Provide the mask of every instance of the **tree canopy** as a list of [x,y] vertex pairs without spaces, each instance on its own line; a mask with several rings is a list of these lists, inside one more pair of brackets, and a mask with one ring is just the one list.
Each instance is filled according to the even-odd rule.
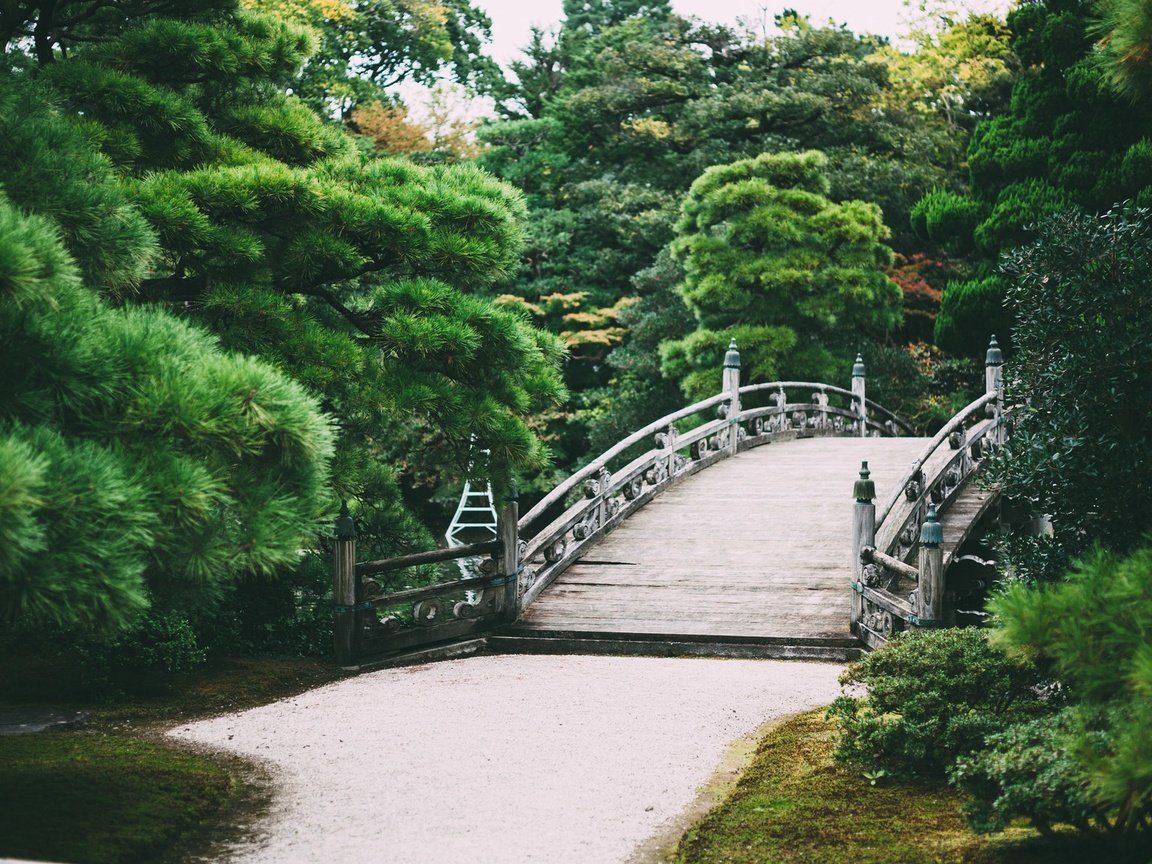
[[[335,419],[339,434],[327,507],[336,495],[364,500],[365,541],[386,551],[411,542],[423,532],[399,506],[398,483],[438,484],[442,475],[475,470],[502,480],[518,467],[542,464],[548,454],[529,425],[529,416],[563,397],[556,367],[562,348],[519,315],[476,295],[516,263],[523,208],[517,193],[471,165],[423,167],[361,151],[341,128],[326,123],[287,90],[306,59],[310,37],[287,23],[221,2],[181,3],[139,0],[117,4],[61,4],[56,11],[76,14],[52,34],[46,54],[34,37],[52,3],[0,7],[0,31],[9,35],[1,84],[7,108],[0,115],[0,185],[11,204],[57,225],[93,302],[121,310],[107,320],[145,320],[145,310],[160,307],[182,320],[171,325],[174,372],[155,373],[193,415],[213,375],[215,342],[197,327],[208,327],[224,349],[261,356],[270,366],[235,360],[250,375],[290,374],[302,405],[316,398]],[[5,358],[5,379],[27,380],[45,354],[15,352]],[[290,548],[300,550],[302,526],[313,530],[318,492],[310,489],[302,498]],[[249,383],[238,406],[275,426],[273,409],[256,398],[261,389]],[[312,475],[320,486],[330,444],[317,443]],[[265,565],[236,553],[227,572],[261,570]],[[154,336],[131,349],[164,354],[157,324]],[[288,458],[292,451],[288,430],[267,432]],[[266,483],[235,480],[256,495]],[[272,505],[266,519],[293,522]],[[235,442],[231,446],[240,460],[250,445]],[[419,470],[407,471],[415,451],[421,451]],[[229,525],[222,502],[215,517]]]
[[882,333],[900,322],[901,290],[882,271],[893,260],[891,250],[881,242],[888,236],[878,206],[859,201],[833,202],[828,199],[827,158],[815,150],[803,154],[773,153],[707,169],[694,183],[684,201],[671,250],[685,268],[681,291],[700,323],[697,330],[683,339],[662,345],[665,371],[681,380],[688,395],[699,399],[715,390],[715,357],[732,337],[740,344],[749,379],[768,379],[780,373],[822,381],[844,362],[830,348],[846,355],[862,336]]
[[944,293],[935,339],[949,350],[974,354],[983,348],[989,330],[1008,336],[1012,324],[1003,307],[1007,283],[994,269],[1000,254],[1029,240],[1030,226],[1073,205],[1097,213],[1128,199],[1147,205],[1152,181],[1149,139],[1152,135],[1152,112],[1145,103],[1131,104],[1108,86],[1098,57],[1094,55],[1088,30],[1093,7],[1088,1],[1050,0],[1022,5],[1008,16],[1013,49],[1025,70],[1014,86],[1009,110],[978,123],[968,148],[970,191],[960,194],[940,189],[927,194],[912,211],[913,224],[921,236],[957,253],[972,256],[974,267],[970,278],[951,283]]
[[[331,497],[326,487],[335,431],[312,394],[269,363],[224,349],[204,330],[155,307],[116,306],[99,296],[100,287],[125,294],[138,286],[160,254],[154,233],[119,187],[110,165],[61,114],[45,110],[45,91],[0,74],[0,124],[6,149],[0,162],[11,167],[21,152],[34,182],[50,171],[52,183],[18,205],[0,192],[0,474],[5,478],[0,496],[0,618],[99,629],[124,627],[155,600],[196,589],[207,594],[238,575],[267,574],[296,563]],[[20,189],[8,174],[3,188]]]

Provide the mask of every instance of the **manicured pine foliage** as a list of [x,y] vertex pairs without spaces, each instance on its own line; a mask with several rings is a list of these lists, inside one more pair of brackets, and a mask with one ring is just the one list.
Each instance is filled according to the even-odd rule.
[[1145,546],[1126,557],[1098,549],[1075,566],[1061,584],[1029,587],[1018,584],[1009,587],[993,604],[1000,626],[994,635],[1000,642],[1051,664],[1073,703],[1056,715],[989,737],[986,751],[958,762],[952,778],[975,796],[968,812],[978,828],[999,828],[1022,816],[1046,832],[1056,823],[1072,824],[1086,833],[1113,837],[1122,851],[1135,854],[1132,860],[1145,860],[1152,849],[1152,726],[1148,724],[1152,689],[1152,546]]
[[160,594],[191,586],[207,594],[238,574],[269,573],[297,562],[324,504],[334,432],[312,396],[281,372],[254,358],[222,351],[212,336],[158,309],[112,307],[84,285],[51,220],[23,213],[6,200],[0,200],[0,369],[4,369],[0,413],[0,613],[3,620],[109,630],[127,626]]
[[[18,452],[60,450],[35,424],[96,436],[102,422],[132,465],[124,484],[147,471],[158,483],[141,511],[125,508],[126,535],[148,533],[154,557],[119,565],[113,612],[76,612],[74,617],[123,622],[165,586],[196,579],[197,589],[242,575],[284,573],[314,541],[320,507],[332,514],[337,496],[357,499],[368,555],[406,550],[428,538],[400,497],[410,453],[425,467],[418,480],[432,486],[468,468],[501,481],[519,466],[538,465],[548,457],[527,418],[564,395],[556,370],[562,348],[520,317],[473,294],[513,266],[519,249],[522,208],[517,192],[470,166],[425,168],[360,152],[348,136],[286,93],[312,45],[307,32],[218,0],[174,4],[157,0],[85,3],[30,3],[0,8],[5,67],[0,74],[0,178],[12,221],[39,214],[30,224],[68,250],[29,240],[12,255],[17,275],[46,255],[58,280],[41,279],[62,313],[44,320],[27,313],[34,290],[14,276],[4,284],[22,303],[8,304],[4,367],[5,400]],[[53,606],[25,584],[38,569],[10,570],[22,586],[6,607],[12,615]],[[333,449],[328,421],[317,414],[315,398],[335,418],[340,436],[329,486],[325,467]],[[77,550],[101,548],[77,532]],[[86,531],[115,530],[92,517]],[[64,506],[60,534],[74,529]],[[44,548],[36,539],[11,547]]]
[[[525,417],[563,394],[554,370],[561,348],[516,315],[471,295],[513,266],[519,246],[521,206],[517,193],[470,166],[425,168],[360,153],[340,129],[325,123],[284,91],[308,55],[309,36],[275,19],[210,4],[208,12],[156,2],[154,11],[43,65],[39,77],[61,103],[62,115],[79,126],[113,163],[128,197],[156,232],[162,253],[129,302],[159,302],[204,321],[228,345],[268,357],[314,391],[339,418],[344,437],[335,472],[341,495],[387,499],[388,474],[417,446],[439,447],[446,462],[504,478],[514,466],[539,463],[547,458]],[[34,209],[37,190],[21,182],[22,175],[6,177],[13,200]],[[468,452],[473,434],[477,451],[490,451],[489,465]]]
[[[1149,157],[1149,140],[1152,136],[1152,111],[1147,100],[1132,102],[1129,90],[1116,91],[1110,84],[1139,81],[1147,72],[1137,53],[1117,54],[1123,44],[1139,44],[1139,21],[1122,12],[1126,4],[1085,0],[1048,0],[1021,5],[1008,16],[1013,48],[1024,69],[1014,87],[1009,110],[980,122],[968,146],[970,193],[939,189],[924,196],[912,211],[912,224],[920,236],[956,254],[969,255],[974,268],[970,278],[954,281],[945,290],[935,332],[936,341],[947,350],[977,356],[985,347],[989,332],[996,332],[1007,342],[1013,321],[1002,305],[1010,283],[996,268],[1000,254],[1031,239],[1030,227],[1071,206],[1098,213],[1128,199],[1145,206],[1152,203],[1152,161]],[[1103,52],[1093,50],[1093,32],[1108,39]],[[1098,8],[1107,11],[1102,23],[1097,17]]]
[[699,328],[686,338],[661,345],[665,374],[680,381],[687,396],[698,399],[715,391],[715,359],[733,337],[742,347],[742,360],[752,379],[770,379],[778,374],[826,381],[859,339],[880,336],[900,322],[902,293],[882,270],[892,262],[892,251],[882,242],[888,235],[878,206],[860,201],[833,202],[828,199],[827,157],[814,151],[801,154],[773,153],[707,169],[692,186],[683,204],[672,252],[684,265],[682,293],[699,320]]

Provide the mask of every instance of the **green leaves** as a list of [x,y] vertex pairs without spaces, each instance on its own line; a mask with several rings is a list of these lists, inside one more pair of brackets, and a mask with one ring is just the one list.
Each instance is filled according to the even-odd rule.
[[1015,433],[992,469],[1010,494],[1029,500],[1037,511],[1052,514],[1058,542],[1073,555],[1082,554],[1094,538],[1117,550],[1131,549],[1152,517],[1152,507],[1143,491],[1150,478],[1146,454],[1152,445],[1150,386],[1152,363],[1147,347],[1147,333],[1152,324],[1152,301],[1145,286],[1146,262],[1152,254],[1152,219],[1147,211],[1118,209],[1097,217],[1067,212],[1038,226],[1038,240],[1007,258],[1005,269],[1012,282],[1007,296],[1017,319],[1017,355],[1010,368],[1009,394],[1022,405],[1015,418]]
[[686,391],[699,397],[702,380],[696,375],[712,373],[723,348],[706,358],[700,349],[706,345],[724,346],[731,337],[750,352],[752,376],[773,375],[781,365],[800,377],[827,372],[794,355],[786,366],[787,353],[802,340],[809,346],[838,346],[847,352],[860,336],[881,333],[900,322],[901,291],[880,269],[891,260],[891,251],[879,241],[888,235],[877,206],[863,202],[832,203],[822,193],[827,191],[826,157],[815,151],[803,154],[773,153],[709,169],[695,182],[684,201],[671,252],[684,264],[683,296],[696,313],[702,327],[697,334],[662,348],[665,373],[680,378]]
[[898,776],[940,776],[959,758],[981,747],[987,735],[1041,714],[1046,707],[1035,691],[1042,679],[1034,664],[1012,657],[988,641],[986,632],[972,628],[935,631],[917,631],[898,634],[888,645],[851,665],[841,678],[841,684],[867,686],[867,695],[839,697],[829,709],[829,716],[836,720],[842,733],[835,755],[841,760],[884,769]]
[[[1108,52],[1146,25],[1145,13],[1127,15],[1125,2],[1051,2],[1023,4],[1009,15],[1013,49],[1025,69],[1014,85],[1009,111],[980,121],[967,148],[972,191],[961,199],[934,192],[924,198],[912,215],[918,235],[954,252],[976,254],[975,273],[946,287],[935,339],[946,349],[973,354],[981,351],[991,331],[1008,338],[993,308],[1003,297],[1003,283],[983,277],[1001,255],[1029,241],[1031,226],[1070,206],[1098,213],[1131,198],[1143,203],[1150,195],[1140,142],[1152,135],[1152,115],[1146,101],[1128,105],[1109,88],[1103,70],[1114,68],[1120,59]],[[1094,4],[1110,22],[1097,31],[1107,39],[1094,51],[1088,33]],[[1137,76],[1142,62],[1133,57],[1130,69]]]
[[1137,849],[1148,832],[1147,820],[1152,804],[1152,734],[1146,721],[1152,669],[1152,547],[1144,546],[1125,558],[1099,548],[1075,565],[1060,584],[1038,586],[1012,585],[991,603],[1001,628],[993,635],[1003,645],[1050,663],[1075,704],[1054,717],[1012,730],[989,740],[989,752],[960,764],[956,778],[978,796],[971,810],[978,823],[994,829],[1019,816],[1026,816],[1043,829],[1057,822],[1069,822],[1086,831],[1092,824],[1130,838],[1126,843]]
[[125,627],[164,583],[189,580],[218,585],[241,573],[264,572],[294,562],[326,499],[327,466],[333,451],[333,432],[311,396],[281,373],[251,358],[223,354],[212,337],[156,309],[108,307],[82,286],[49,221],[24,215],[0,198],[0,284],[9,286],[9,300],[0,306],[0,368],[5,369],[0,424],[0,459],[6,480],[0,492],[0,533],[7,553],[0,557],[0,617],[100,629]]

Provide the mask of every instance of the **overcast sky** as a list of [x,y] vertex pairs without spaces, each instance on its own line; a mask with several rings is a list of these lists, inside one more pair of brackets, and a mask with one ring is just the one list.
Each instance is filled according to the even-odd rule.
[[[903,0],[777,0],[771,3],[760,0],[673,0],[673,8],[679,13],[718,23],[734,23],[738,17],[753,21],[767,20],[785,8],[793,8],[803,14],[807,14],[817,23],[823,23],[830,18],[838,24],[845,23],[856,33],[870,32],[891,36],[900,35],[906,28],[903,24],[909,19],[910,11]],[[493,20],[493,36],[492,55],[503,63],[516,57],[529,40],[530,28],[534,25],[546,30],[553,28],[562,18],[562,0],[475,0],[475,5],[486,10]],[[948,5],[969,8],[993,9],[1001,12],[1007,8],[1009,0],[969,0]]]

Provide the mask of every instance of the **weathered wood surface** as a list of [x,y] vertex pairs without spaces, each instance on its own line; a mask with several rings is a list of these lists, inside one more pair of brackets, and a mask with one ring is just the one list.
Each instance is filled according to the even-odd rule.
[[927,442],[921,438],[814,438],[780,442],[748,451],[714,466],[654,499],[598,544],[542,594],[508,633],[609,638],[613,635],[680,637],[701,639],[848,640],[851,566],[848,533],[853,519],[853,484],[863,460],[867,459],[880,497],[886,496]]
[[944,551],[943,565],[946,570],[960,546],[966,541],[981,518],[995,501],[996,497],[994,492],[982,486],[978,478],[965,486],[940,517],[944,538],[942,546]]

